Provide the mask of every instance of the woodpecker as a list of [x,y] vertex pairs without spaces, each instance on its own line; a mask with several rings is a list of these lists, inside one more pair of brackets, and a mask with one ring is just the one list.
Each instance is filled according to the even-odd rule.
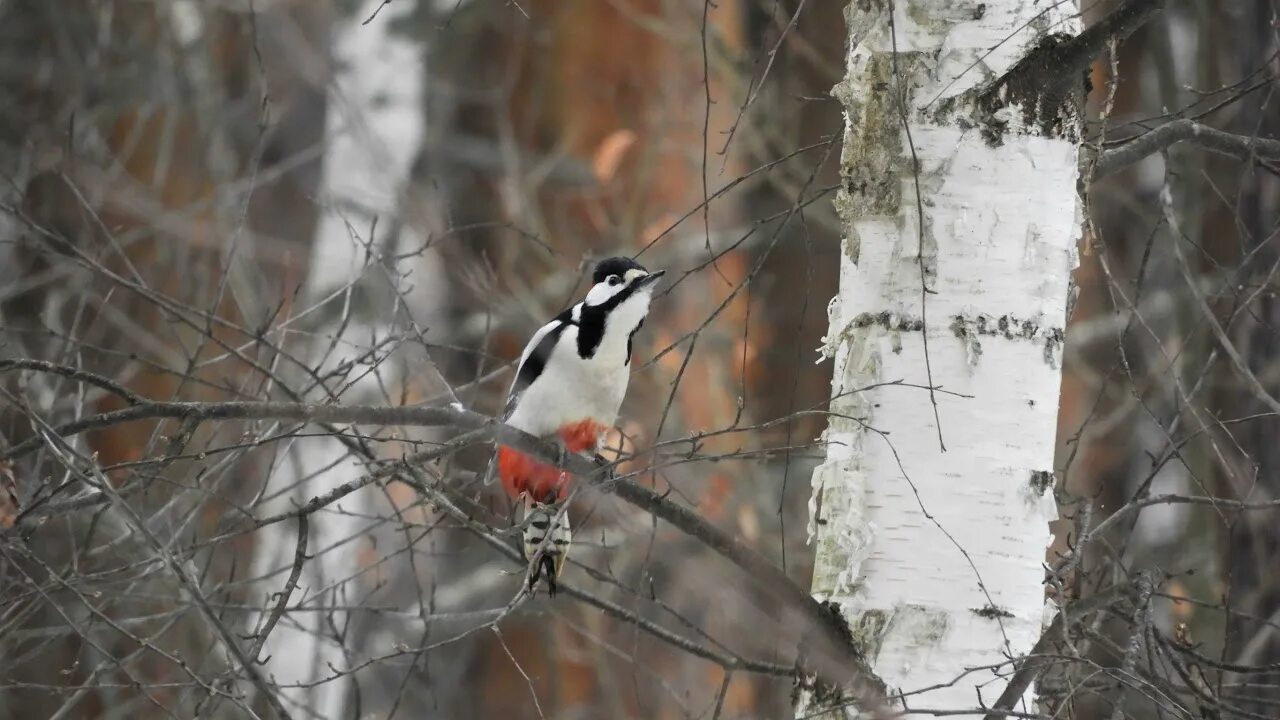
[[[558,440],[567,452],[585,455],[598,462],[603,462],[597,451],[603,433],[613,425],[629,383],[632,342],[647,315],[656,282],[666,271],[649,271],[628,257],[612,257],[599,262],[594,269],[591,287],[584,299],[556,316],[535,333],[523,351],[504,414],[507,424],[541,438]],[[532,566],[528,588],[532,591],[541,577],[545,577],[552,597],[572,539],[565,504],[571,479],[567,472],[502,444],[497,452],[498,472],[507,495],[524,503],[523,551]]]

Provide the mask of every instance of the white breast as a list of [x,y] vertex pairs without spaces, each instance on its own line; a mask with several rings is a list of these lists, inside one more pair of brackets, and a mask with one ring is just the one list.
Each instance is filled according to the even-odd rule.
[[515,427],[538,436],[550,436],[564,425],[586,419],[590,419],[605,426],[612,426],[625,395],[631,368],[625,361],[625,344],[620,353],[615,343],[604,343],[593,357],[583,359],[576,353],[578,327],[570,326],[563,331],[541,375],[522,393],[508,422]]

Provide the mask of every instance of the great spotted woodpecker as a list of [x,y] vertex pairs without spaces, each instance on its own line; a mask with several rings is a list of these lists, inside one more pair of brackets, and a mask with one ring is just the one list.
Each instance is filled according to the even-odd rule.
[[[655,282],[665,271],[650,272],[629,257],[613,257],[597,263],[592,275],[593,284],[583,300],[564,311],[537,331],[524,349],[506,406],[505,419],[509,425],[542,438],[557,438],[567,452],[587,455],[600,462],[597,450],[603,433],[614,423],[629,382],[632,341],[648,313]],[[568,496],[570,476],[556,467],[506,446],[498,446],[498,472],[508,496],[524,502],[523,550],[531,565],[529,590],[545,575],[550,593],[553,597],[572,537],[564,501]]]

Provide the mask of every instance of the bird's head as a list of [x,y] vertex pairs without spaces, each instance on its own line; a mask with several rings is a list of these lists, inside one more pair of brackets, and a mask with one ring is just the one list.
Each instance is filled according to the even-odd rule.
[[650,272],[634,260],[626,257],[614,257],[599,261],[594,270],[592,280],[593,284],[586,296],[584,304],[587,308],[607,310],[611,312],[624,306],[633,311],[638,310],[641,318],[647,311],[656,282],[666,272],[661,270]]

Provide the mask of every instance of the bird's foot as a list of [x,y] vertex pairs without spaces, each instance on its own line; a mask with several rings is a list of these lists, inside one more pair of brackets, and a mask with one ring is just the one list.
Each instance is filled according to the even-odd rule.
[[591,461],[595,464],[604,480],[612,480],[616,478],[616,467],[614,463],[598,453],[593,453],[590,457]]

